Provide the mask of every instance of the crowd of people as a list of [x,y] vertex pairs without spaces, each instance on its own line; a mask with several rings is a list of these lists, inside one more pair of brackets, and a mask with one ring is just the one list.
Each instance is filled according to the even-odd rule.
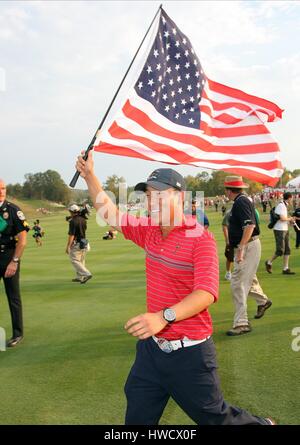
[[42,207],[40,208],[39,208],[35,211],[42,213],[43,215],[47,215],[52,213],[50,210]]
[[[261,207],[263,214],[267,212],[268,208],[270,209],[278,202],[283,199],[283,195],[287,190],[277,190],[273,191],[266,191],[247,194],[252,201],[256,207]],[[204,205],[206,209],[215,208],[216,211],[221,210],[228,205],[229,199],[226,195],[218,195],[213,198],[204,198]],[[295,209],[300,207],[300,193],[293,192],[292,195],[293,196],[292,203],[292,207]]]

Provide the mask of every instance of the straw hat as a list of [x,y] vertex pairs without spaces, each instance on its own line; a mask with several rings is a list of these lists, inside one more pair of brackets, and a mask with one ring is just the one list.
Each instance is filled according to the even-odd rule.
[[224,184],[225,188],[234,188],[239,189],[248,188],[249,186],[249,185],[243,182],[243,180],[242,176],[226,176],[225,179]]

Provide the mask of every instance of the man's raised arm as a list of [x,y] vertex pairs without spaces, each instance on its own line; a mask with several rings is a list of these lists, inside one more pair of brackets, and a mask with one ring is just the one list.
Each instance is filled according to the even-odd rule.
[[94,170],[94,165],[93,156],[91,151],[89,151],[87,160],[85,161],[82,156],[78,156],[78,159],[76,163],[76,168],[80,173],[86,182],[93,205],[96,210],[98,215],[108,224],[120,232],[122,232],[120,225],[122,215],[118,208],[112,201],[104,190],[99,180],[95,175]]

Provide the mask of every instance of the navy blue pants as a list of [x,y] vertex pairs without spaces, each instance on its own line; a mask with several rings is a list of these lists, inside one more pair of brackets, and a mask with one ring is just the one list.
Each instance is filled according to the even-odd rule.
[[212,338],[203,343],[168,353],[162,352],[152,338],[138,342],[136,358],[125,385],[125,393],[127,398],[126,425],[157,425],[170,396],[197,425],[267,425],[268,423],[265,419],[254,416],[244,410],[229,405],[224,401],[217,372],[216,356],[214,344]]

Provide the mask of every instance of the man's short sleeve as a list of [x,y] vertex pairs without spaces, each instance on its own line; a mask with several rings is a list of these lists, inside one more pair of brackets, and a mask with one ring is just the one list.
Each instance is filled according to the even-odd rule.
[[225,214],[222,221],[222,226],[229,226],[229,222],[231,210],[227,210]]
[[15,233],[19,233],[24,231],[28,231],[29,230],[29,226],[26,220],[26,218],[24,214],[19,207],[15,206],[15,207],[13,210],[13,220]]
[[211,233],[207,232],[195,240],[193,251],[194,280],[193,290],[203,290],[208,292],[213,295],[215,302],[218,298],[219,288],[219,267],[217,251],[215,239]]
[[68,235],[74,236],[76,231],[76,227],[73,219],[71,219],[69,223],[69,228]]
[[205,226],[209,226],[209,221],[206,215],[201,209],[197,209],[196,211],[197,221],[198,223],[203,225]]
[[235,218],[238,218],[240,224],[243,228],[247,226],[248,225],[256,225],[256,221],[254,207],[250,200],[245,196],[243,196],[239,198],[238,207],[238,212],[235,213]]
[[287,216],[287,209],[284,203],[281,202],[276,206],[275,211],[275,212],[277,215],[284,216],[284,217]]
[[132,241],[140,247],[144,249],[145,247],[145,241],[147,233],[149,229],[149,219],[146,217],[142,217],[138,218],[134,216],[126,213],[122,216],[121,225],[122,232],[125,238]]

